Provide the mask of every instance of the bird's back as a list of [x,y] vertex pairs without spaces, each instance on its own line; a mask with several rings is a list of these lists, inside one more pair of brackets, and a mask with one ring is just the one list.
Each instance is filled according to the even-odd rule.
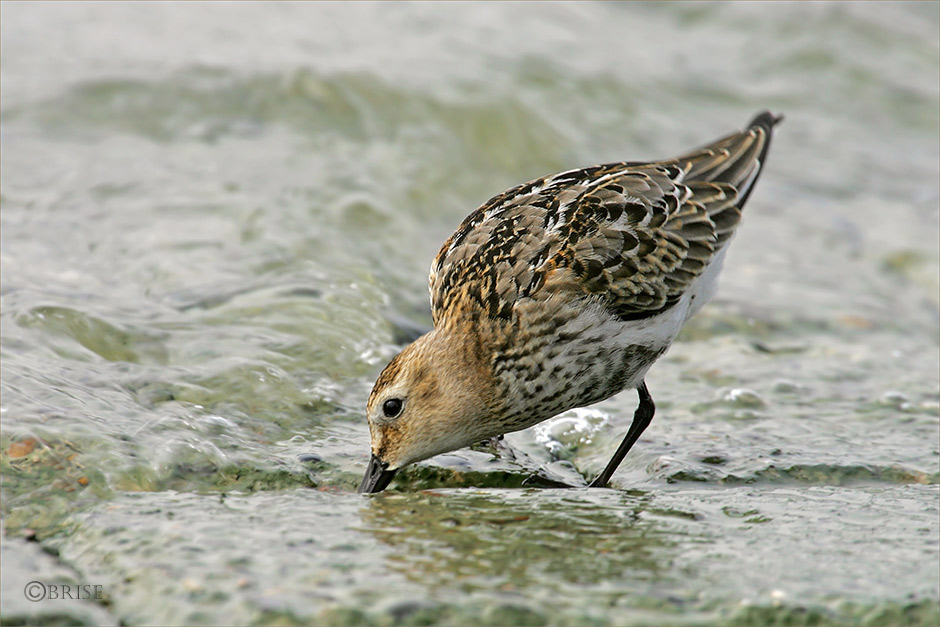
[[433,318],[437,328],[454,318],[468,315],[496,321],[512,321],[526,299],[544,300],[555,294],[597,302],[614,317],[627,321],[654,317],[675,305],[716,258],[732,236],[740,220],[741,211],[764,165],[774,125],[779,119],[764,111],[745,128],[677,158],[652,162],[620,162],[564,172],[522,184],[492,198],[466,218],[440,250],[432,265],[429,283]]

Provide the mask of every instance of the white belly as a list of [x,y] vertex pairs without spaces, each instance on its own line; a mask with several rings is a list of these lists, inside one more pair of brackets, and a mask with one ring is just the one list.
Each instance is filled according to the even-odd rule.
[[521,430],[569,409],[589,405],[610,397],[625,389],[639,387],[654,362],[664,354],[675,339],[686,320],[699,310],[714,295],[716,279],[724,256],[723,250],[675,305],[663,313],[646,319],[623,321],[609,314],[599,305],[569,311],[565,322],[556,327],[553,333],[533,333],[540,336],[531,342],[522,342],[531,349],[506,361],[512,366],[497,370],[505,385],[506,401],[511,408],[506,431]]

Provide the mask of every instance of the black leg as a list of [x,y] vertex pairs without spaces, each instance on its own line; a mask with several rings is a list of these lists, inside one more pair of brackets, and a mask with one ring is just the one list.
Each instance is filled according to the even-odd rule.
[[633,421],[624,439],[602,473],[588,487],[605,487],[628,452],[652,420],[655,410],[655,405],[644,380],[637,389],[639,398],[639,404],[635,412]]

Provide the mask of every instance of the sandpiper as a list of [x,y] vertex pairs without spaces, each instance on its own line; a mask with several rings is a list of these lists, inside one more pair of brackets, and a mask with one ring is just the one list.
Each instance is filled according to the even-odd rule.
[[619,162],[563,172],[528,182],[495,196],[469,215],[442,247],[431,265],[429,284],[434,329],[403,349],[379,375],[366,406],[371,436],[371,458],[358,492],[377,493],[387,487],[397,470],[414,462],[537,424],[566,410],[596,403],[630,387],[637,390],[640,402],[625,438],[591,487],[605,487],[626,454],[650,423],[656,408],[644,380],[649,368],[671,345],[683,324],[711,298],[728,244],[740,222],[741,212],[765,164],[774,125],[783,118],[762,111],[743,129],[678,158],[649,162]]

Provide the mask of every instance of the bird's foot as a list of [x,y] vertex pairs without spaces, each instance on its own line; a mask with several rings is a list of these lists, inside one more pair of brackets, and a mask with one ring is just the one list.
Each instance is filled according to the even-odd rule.
[[594,488],[604,488],[608,487],[607,485],[607,481],[603,480],[603,476],[599,476],[592,481],[587,487]]
[[517,460],[515,449],[504,442],[504,435],[499,435],[483,441],[478,444],[478,446],[490,449],[495,454],[501,458],[512,460]]
[[558,480],[552,479],[543,475],[537,474],[535,475],[531,475],[522,482],[522,486],[529,487],[563,489],[567,489],[579,487]]

